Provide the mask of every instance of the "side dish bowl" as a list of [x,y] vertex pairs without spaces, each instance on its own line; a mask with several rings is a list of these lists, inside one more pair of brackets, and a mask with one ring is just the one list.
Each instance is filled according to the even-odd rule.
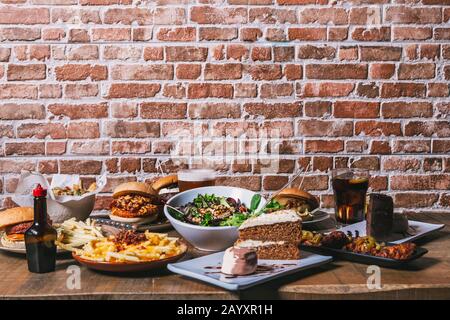
[[[196,225],[184,222],[177,219],[170,213],[168,206],[164,206],[164,213],[177,232],[187,241],[199,250],[208,251],[221,251],[231,246],[238,238],[238,226],[206,226]],[[200,194],[211,194],[238,199],[247,207],[250,208],[252,199],[257,193],[249,190],[235,187],[221,186],[212,186],[193,189],[180,193],[171,198],[167,203],[170,206],[177,208],[183,206],[192,201]],[[262,198],[256,210],[257,211],[263,207],[266,199]]]

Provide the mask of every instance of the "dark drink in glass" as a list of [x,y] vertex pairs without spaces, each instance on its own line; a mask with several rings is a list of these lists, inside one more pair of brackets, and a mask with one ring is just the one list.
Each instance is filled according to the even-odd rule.
[[55,229],[48,224],[47,215],[46,196],[48,192],[39,185],[33,190],[34,202],[34,220],[33,224],[25,233],[25,237],[26,253],[29,271],[35,273],[45,273],[55,271],[56,255],[56,246],[55,242],[57,238],[57,233]]
[[365,220],[366,202],[366,195],[369,183],[369,174],[367,170],[357,169],[335,169],[332,174],[332,185],[334,193],[335,203],[335,215],[337,224],[342,225],[356,223]]

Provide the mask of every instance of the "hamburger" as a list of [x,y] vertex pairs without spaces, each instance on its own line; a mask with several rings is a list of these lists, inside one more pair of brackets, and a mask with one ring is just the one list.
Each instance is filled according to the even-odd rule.
[[160,202],[162,205],[166,203],[167,203],[168,200],[179,192],[178,183],[178,176],[176,175],[170,175],[157,179],[154,183],[153,181],[152,187],[155,192],[159,197]]
[[281,205],[283,209],[293,210],[305,221],[310,220],[313,218],[310,214],[312,211],[319,207],[319,203],[316,197],[309,193],[305,191],[295,188],[286,188],[273,198]]
[[113,200],[111,204],[111,211],[110,218],[115,221],[140,224],[149,223],[158,218],[158,211],[157,207],[158,201],[157,194],[150,185],[142,182],[127,182],[129,183],[124,183],[116,187],[113,194]]
[[34,219],[34,209],[31,207],[17,207],[15,208],[8,209],[0,213],[0,228],[2,231],[1,238],[1,242],[4,247],[19,249],[25,249],[25,244],[24,237],[25,233],[33,223]]

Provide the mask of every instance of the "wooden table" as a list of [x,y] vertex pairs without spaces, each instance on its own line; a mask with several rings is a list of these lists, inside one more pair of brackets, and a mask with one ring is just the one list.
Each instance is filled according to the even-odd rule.
[[[425,222],[446,224],[446,228],[417,242],[429,250],[427,255],[409,265],[407,269],[400,270],[381,268],[382,289],[367,289],[367,266],[343,261],[338,261],[315,269],[290,276],[240,292],[231,292],[165,271],[135,275],[124,275],[120,276],[100,273],[81,267],[81,289],[68,289],[66,283],[69,276],[66,272],[68,266],[77,264],[69,257],[58,260],[56,272],[47,274],[30,274],[27,269],[25,257],[0,252],[0,298],[7,299],[132,299],[271,299],[275,298],[288,299],[434,299],[439,298],[450,299],[450,213],[424,213],[411,217]],[[189,255],[198,255],[195,251]]]

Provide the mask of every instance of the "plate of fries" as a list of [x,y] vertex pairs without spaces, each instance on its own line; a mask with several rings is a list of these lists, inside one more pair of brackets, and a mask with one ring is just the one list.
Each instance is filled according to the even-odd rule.
[[170,237],[166,234],[149,232],[141,233],[130,230],[124,230],[114,236],[102,237],[92,240],[87,243],[80,249],[73,248],[72,253],[73,258],[82,264],[92,269],[110,272],[132,272],[156,269],[164,267],[168,264],[176,261],[183,257],[187,250],[187,246],[177,238]]

